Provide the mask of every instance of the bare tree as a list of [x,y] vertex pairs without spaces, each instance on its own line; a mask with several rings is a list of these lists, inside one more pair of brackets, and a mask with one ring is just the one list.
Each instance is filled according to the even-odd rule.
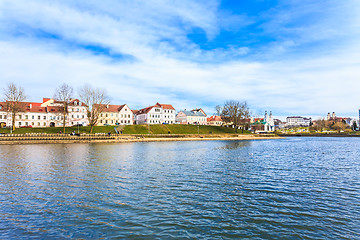
[[222,108],[221,116],[225,122],[230,123],[235,127],[235,131],[237,134],[237,130],[239,126],[242,126],[242,133],[247,120],[250,116],[250,111],[246,101],[242,102],[233,100],[230,100],[225,102],[224,106]]
[[109,96],[107,94],[105,90],[97,88],[94,88],[89,85],[84,85],[79,91],[80,101],[82,101],[86,106],[88,119],[90,127],[90,133],[92,133],[94,127],[98,122],[100,114],[100,113],[104,111],[104,110],[110,102]]
[[63,133],[65,133],[66,122],[69,111],[68,107],[71,101],[73,94],[73,88],[70,86],[64,83],[56,89],[54,95],[54,99],[60,103],[61,105],[62,111],[63,129]]
[[4,100],[4,108],[7,113],[11,116],[12,120],[12,129],[14,132],[15,128],[15,123],[16,117],[20,112],[24,112],[26,108],[25,104],[22,102],[27,98],[26,96],[23,88],[19,86],[17,86],[13,83],[9,83],[6,88],[4,88],[3,92],[5,97]]
[[218,104],[215,108],[216,114],[218,116],[220,116],[222,111],[222,107],[219,105]]
[[316,125],[317,125],[319,129],[320,127],[320,131],[323,132],[324,128],[328,127],[329,123],[328,121],[323,118],[321,118],[316,121]]

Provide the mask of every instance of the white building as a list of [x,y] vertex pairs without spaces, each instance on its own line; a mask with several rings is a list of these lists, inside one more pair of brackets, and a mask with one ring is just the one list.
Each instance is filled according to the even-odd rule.
[[[81,103],[78,99],[72,99],[68,106],[68,113],[66,119],[65,126],[67,127],[71,126],[80,125],[87,126],[88,124],[87,112],[85,104]],[[42,107],[46,107],[48,114],[48,127],[63,127],[63,102],[52,99],[47,98],[43,98],[43,102],[41,105]]]
[[179,112],[176,116],[176,123],[183,124],[188,124],[205,125],[207,124],[207,120],[206,118],[207,116],[205,112],[201,109],[194,109],[190,111],[187,111],[186,109],[184,110]]
[[269,116],[266,110],[265,112],[264,119],[265,124],[264,125],[264,131],[267,132],[275,131],[275,126],[274,119],[272,115],[272,114],[271,110]]
[[[29,102],[22,102],[23,112],[16,113],[15,120],[15,127],[59,127],[63,126],[63,112],[62,103],[58,102],[53,99],[44,98],[43,103]],[[79,124],[86,126],[88,123],[86,109],[84,105],[80,103],[78,99],[73,99],[70,103],[68,107],[69,112],[66,118],[66,126],[73,126]],[[3,108],[7,106],[3,101],[0,105],[0,125],[3,127],[12,125],[12,118],[11,113],[5,112],[7,111]]]
[[153,106],[141,109],[136,112],[135,120],[136,118],[136,124],[174,124],[175,122],[175,109],[172,105],[168,104],[161,104],[157,103]]
[[309,127],[311,124],[311,118],[309,118],[298,116],[291,116],[286,118],[286,127],[290,127],[288,128],[295,127]]

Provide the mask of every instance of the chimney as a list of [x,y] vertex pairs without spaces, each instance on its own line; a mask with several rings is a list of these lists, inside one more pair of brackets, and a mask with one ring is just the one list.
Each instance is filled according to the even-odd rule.
[[32,104],[30,104],[29,108],[31,109],[32,108]]
[[109,108],[109,104],[107,104],[106,108]]

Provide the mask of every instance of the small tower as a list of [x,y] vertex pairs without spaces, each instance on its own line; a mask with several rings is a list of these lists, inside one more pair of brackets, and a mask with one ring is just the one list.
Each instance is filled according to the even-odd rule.
[[330,117],[330,112],[328,112],[327,116],[327,120],[330,120],[331,116]]
[[335,121],[336,116],[335,112],[332,113],[332,117]]

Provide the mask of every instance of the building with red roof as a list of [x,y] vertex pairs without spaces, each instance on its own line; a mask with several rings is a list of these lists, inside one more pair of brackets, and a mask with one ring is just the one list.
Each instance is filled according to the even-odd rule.
[[136,124],[174,124],[175,122],[175,117],[176,113],[175,109],[172,105],[168,104],[164,104],[156,103],[155,105],[144,108],[137,111],[135,116]]
[[103,106],[103,109],[101,113],[100,112],[99,120],[97,125],[132,125],[134,122],[134,116],[133,112],[129,107],[127,104],[119,105],[112,105],[108,104]]
[[218,126],[222,126],[224,124],[222,119],[221,116],[219,116],[213,115],[214,116],[210,116],[208,119],[207,117],[207,125]]

